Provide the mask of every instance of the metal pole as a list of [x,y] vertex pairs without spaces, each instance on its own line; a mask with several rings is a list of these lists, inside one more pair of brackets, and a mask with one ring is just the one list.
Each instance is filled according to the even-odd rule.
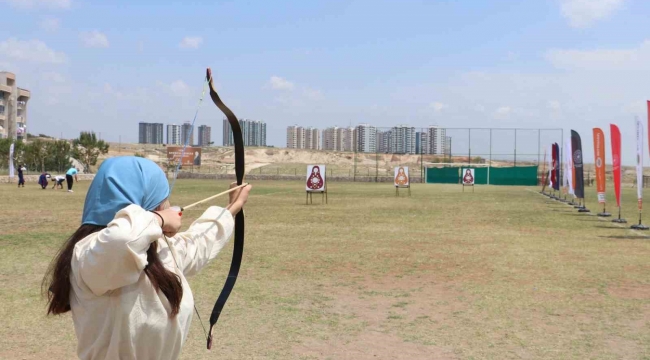
[[379,149],[377,135],[377,131],[375,128],[375,146],[376,152],[375,156],[376,162],[376,171],[375,182],[378,182],[378,157]]
[[517,140],[517,129],[514,129],[514,167],[516,167],[516,158]]
[[468,131],[468,164],[471,165],[471,128],[469,128]]
[[492,130],[490,127],[489,144],[489,159],[487,177],[487,183],[489,186],[490,182],[490,175],[491,161],[492,143]]
[[538,167],[538,171],[539,171],[540,161],[540,155],[541,137],[541,129],[538,129],[538,164],[537,162]]
[[357,168],[356,170],[357,164],[357,150],[355,147],[354,160],[354,168],[353,181],[356,182],[356,176]]

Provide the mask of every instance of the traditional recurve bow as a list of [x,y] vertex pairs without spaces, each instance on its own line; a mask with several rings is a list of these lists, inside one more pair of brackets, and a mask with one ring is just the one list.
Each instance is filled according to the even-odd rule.
[[[245,224],[244,219],[244,212],[242,208],[235,216],[234,245],[233,255],[229,273],[223,288],[213,308],[209,321],[210,325],[207,337],[207,349],[211,349],[212,345],[212,331],[236,282],[240,267],[243,253]],[[244,147],[242,131],[236,116],[222,101],[214,88],[212,76],[210,68],[208,68],[206,76],[209,86],[210,95],[214,103],[226,116],[232,130],[234,143],[235,155],[235,170],[237,185],[242,185],[244,178],[245,167],[244,154]]]

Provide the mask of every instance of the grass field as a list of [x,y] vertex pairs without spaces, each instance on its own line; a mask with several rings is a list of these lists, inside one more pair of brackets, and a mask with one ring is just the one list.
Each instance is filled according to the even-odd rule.
[[[537,194],[538,188],[477,186],[475,193],[462,192],[458,185],[413,185],[412,196],[396,198],[389,184],[329,183],[329,205],[320,205],[320,197],[314,196],[315,204],[306,207],[302,182],[257,182],[246,210],[246,244],[240,277],[216,328],[213,351],[205,351],[205,340],[196,315],[182,359],[416,359],[650,359],[650,232],[640,233],[576,211]],[[0,186],[0,283],[0,359],[74,359],[76,342],[70,316],[44,317],[45,301],[39,296],[41,278],[56,249],[79,224],[87,182],[75,185],[76,193],[38,189],[36,183],[20,190],[11,185]],[[201,317],[206,321],[227,274],[232,248],[230,244],[214,263],[190,281]],[[178,180],[171,203],[185,205],[225,189],[226,182]],[[635,189],[624,189],[624,215],[630,222],[636,219]],[[201,212],[190,210],[184,214],[186,225]],[[591,187],[587,205],[596,211],[595,196]]]

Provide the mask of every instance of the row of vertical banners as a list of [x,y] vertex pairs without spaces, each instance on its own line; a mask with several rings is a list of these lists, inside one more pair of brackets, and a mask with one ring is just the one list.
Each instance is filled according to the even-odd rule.
[[[588,211],[584,204],[584,181],[582,145],[580,135],[575,131],[571,129],[571,137],[565,140],[564,149],[564,177],[562,184],[565,194],[573,195],[578,201],[578,207],[583,211]],[[606,211],[606,179],[605,175],[606,159],[606,136],[601,128],[593,128],[595,175],[598,204],[603,205],[603,212],[597,215],[602,216],[611,216]],[[619,211],[618,218],[613,221],[622,223],[626,221],[620,217],[621,205],[621,134],[619,128],[616,124],[610,124],[610,130],[612,162],[612,173],[616,202]],[[649,229],[641,224],[643,181],[643,143],[644,131],[642,122],[637,116],[635,120],[636,140],[636,165],[637,203],[639,214],[639,224],[632,227],[636,229]],[[559,144],[554,143],[546,150],[544,165],[549,167],[549,171],[543,170],[544,178],[542,191],[543,193],[547,186],[555,191],[560,191],[560,177]],[[647,101],[648,118],[647,123],[650,128],[650,101]],[[547,160],[546,153],[550,154]]]

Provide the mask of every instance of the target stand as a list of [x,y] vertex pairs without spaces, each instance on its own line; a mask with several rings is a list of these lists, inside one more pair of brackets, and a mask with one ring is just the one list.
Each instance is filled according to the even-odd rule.
[[463,193],[466,186],[468,187],[471,187],[472,188],[472,192],[474,192],[474,184],[467,184],[463,183],[463,189],[462,191]]
[[407,189],[409,198],[411,195],[411,190],[410,185],[408,186],[395,186],[395,196],[398,197],[400,196],[399,192],[400,188],[405,189]]
[[325,191],[307,191],[306,194],[306,205],[313,204],[313,193],[321,193],[321,203],[327,204],[328,203],[327,194],[327,190],[323,190]]

